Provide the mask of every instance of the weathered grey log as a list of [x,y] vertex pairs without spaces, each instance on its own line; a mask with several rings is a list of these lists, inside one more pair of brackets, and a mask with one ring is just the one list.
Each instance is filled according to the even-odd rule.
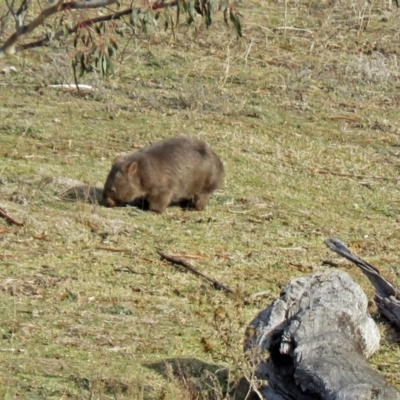
[[400,393],[393,387],[388,385],[383,377],[370,366],[366,360],[370,356],[378,349],[380,338],[379,331],[374,321],[367,313],[367,298],[358,284],[345,272],[331,270],[292,280],[283,290],[279,298],[252,321],[246,333],[245,349],[256,364],[256,377],[267,382],[260,390],[264,400],[311,400],[315,399],[344,400],[384,400],[400,400]]
[[343,242],[335,238],[331,238],[325,241],[326,245],[333,251],[356,264],[368,278],[376,290],[375,300],[377,304],[379,311],[395,325],[400,329],[400,292],[386,279],[380,274],[379,270],[349,250]]

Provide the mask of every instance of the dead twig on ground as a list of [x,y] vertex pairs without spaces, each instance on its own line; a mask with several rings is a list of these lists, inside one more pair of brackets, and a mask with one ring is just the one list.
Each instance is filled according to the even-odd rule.
[[339,267],[339,263],[328,259],[324,259],[326,260],[322,260],[322,265],[326,266],[335,267]]
[[346,173],[342,173],[329,170],[325,169],[312,169],[312,172],[316,174],[320,174],[333,175],[343,177],[348,177],[358,179],[362,179],[381,180],[395,182],[399,182],[400,178],[390,177],[381,176],[369,175],[365,175]]
[[160,265],[166,265],[166,263],[158,260],[151,259],[144,257],[143,257],[139,258],[139,259],[146,262],[155,264]]
[[285,30],[287,31],[300,32],[304,32],[312,35],[313,33],[313,31],[309,29],[297,28],[298,27],[288,26],[283,26],[281,27],[277,27],[273,28],[273,31]]
[[126,249],[113,248],[111,247],[101,246],[97,246],[96,249],[98,250],[109,251],[111,252],[126,253],[130,251]]
[[216,280],[207,276],[193,266],[188,262],[180,258],[175,257],[170,255],[167,255],[161,251],[156,251],[161,257],[161,259],[169,262],[176,265],[180,265],[196,275],[201,277],[213,284],[214,288],[218,290],[225,290],[226,292],[234,294],[235,291],[229,287],[222,284]]
[[19,222],[17,221],[6,213],[1,207],[0,209],[0,217],[4,218],[8,223],[13,224],[17,226],[24,226],[24,223]]
[[0,351],[3,352],[20,353],[26,352],[25,351],[25,349],[9,348],[1,348]]
[[193,254],[172,254],[171,257],[176,257],[181,258],[179,257],[194,259],[198,259],[207,260],[208,258],[208,257],[200,255]]
[[327,117],[332,120],[343,120],[351,122],[357,122],[361,120],[361,117],[358,115],[334,115]]
[[161,274],[159,274],[151,272],[140,272],[135,270],[129,266],[126,266],[122,268],[114,268],[114,271],[117,272],[128,272],[134,274],[142,275],[159,276],[164,276]]

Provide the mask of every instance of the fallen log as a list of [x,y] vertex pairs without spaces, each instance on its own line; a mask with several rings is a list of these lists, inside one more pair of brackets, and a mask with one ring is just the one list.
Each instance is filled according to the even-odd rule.
[[382,376],[369,365],[366,359],[379,348],[380,336],[377,326],[367,312],[367,298],[358,284],[345,272],[329,270],[293,280],[282,291],[279,298],[259,314],[251,323],[246,332],[245,349],[255,366],[255,379],[266,382],[256,391],[266,400],[370,400],[375,399],[400,400],[400,393],[393,387],[387,384]]
[[378,269],[373,266],[349,250],[343,242],[335,238],[330,238],[324,242],[331,250],[356,264],[367,277],[376,290],[375,300],[380,313],[388,319],[398,328],[400,328],[400,291],[394,287],[394,285],[381,275]]

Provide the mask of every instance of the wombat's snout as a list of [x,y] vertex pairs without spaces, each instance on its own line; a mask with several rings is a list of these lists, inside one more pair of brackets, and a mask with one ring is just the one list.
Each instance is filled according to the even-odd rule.
[[116,201],[109,197],[105,197],[103,200],[104,205],[107,207],[114,207],[118,206],[118,203]]

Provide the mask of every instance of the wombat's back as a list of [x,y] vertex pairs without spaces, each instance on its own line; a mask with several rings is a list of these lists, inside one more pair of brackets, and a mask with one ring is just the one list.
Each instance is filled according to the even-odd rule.
[[203,141],[194,137],[186,136],[178,136],[155,143],[140,150],[140,152],[147,155],[143,157],[143,166],[151,164],[151,173],[155,173],[154,168],[159,170],[159,177],[166,174],[179,187],[178,191],[183,191],[179,194],[181,197],[190,196],[196,193],[204,191],[211,192],[217,189],[222,185],[224,177],[224,170],[223,163],[214,151]]
[[157,159],[160,163],[165,164],[173,165],[183,159],[187,162],[191,157],[193,162],[194,161],[202,160],[210,157],[213,152],[211,148],[204,142],[196,138],[187,136],[180,136],[167,139],[154,143],[139,150],[140,153],[146,153]]

